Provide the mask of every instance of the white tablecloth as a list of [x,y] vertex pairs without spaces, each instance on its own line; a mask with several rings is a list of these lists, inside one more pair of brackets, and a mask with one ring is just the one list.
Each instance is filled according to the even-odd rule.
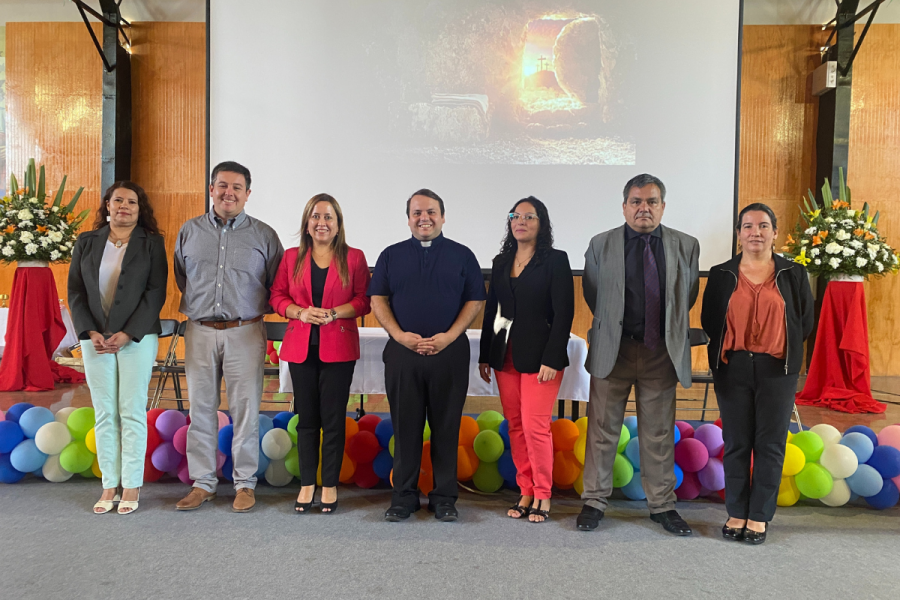
[[[389,337],[383,328],[360,328],[361,359],[356,364],[350,394],[385,394],[384,367],[381,354]],[[581,338],[571,334],[568,344],[568,354],[570,366],[566,368],[562,384],[557,398],[578,401],[588,401],[590,377],[584,367],[587,354],[587,343]],[[469,330],[467,332],[470,345],[470,368],[468,396],[499,396],[495,377],[489,385],[481,379],[478,372],[478,364],[481,330]],[[293,390],[287,362],[281,361],[279,366],[280,370],[280,392],[290,394]]]
[[[66,327],[66,334],[53,355],[53,358],[60,356],[64,349],[77,343],[78,339],[74,330],[74,325],[70,313],[66,307],[61,305],[61,312],[62,318]],[[0,308],[0,357],[2,357],[5,347],[5,336],[7,325],[9,308]]]

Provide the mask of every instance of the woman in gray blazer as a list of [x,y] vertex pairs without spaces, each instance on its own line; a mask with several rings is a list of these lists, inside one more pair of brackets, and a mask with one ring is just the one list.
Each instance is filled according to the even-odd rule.
[[168,269],[164,242],[145,191],[133,182],[124,181],[113,184],[105,193],[92,230],[81,234],[74,245],[68,280],[68,298],[75,328],[82,345],[85,372],[96,416],[95,430],[98,461],[102,474],[103,494],[94,507],[95,514],[106,514],[119,501],[118,514],[127,514],[137,509],[140,489],[142,484],[147,440],[146,399],[158,347],[157,336],[161,332],[159,314],[165,301]]

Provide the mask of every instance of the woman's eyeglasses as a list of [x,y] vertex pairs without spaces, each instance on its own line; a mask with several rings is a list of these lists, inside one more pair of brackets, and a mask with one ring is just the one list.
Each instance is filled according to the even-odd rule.
[[521,214],[517,213],[508,213],[508,219],[510,222],[514,222],[518,220],[530,223],[539,220],[539,218],[536,214],[532,213]]

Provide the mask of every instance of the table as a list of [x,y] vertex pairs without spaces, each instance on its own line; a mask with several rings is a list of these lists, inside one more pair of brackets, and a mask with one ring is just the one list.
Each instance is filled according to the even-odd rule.
[[[385,394],[384,365],[382,359],[382,353],[389,336],[382,327],[363,327],[359,329],[361,357],[356,366],[350,392],[352,394]],[[570,334],[567,350],[570,364],[566,369],[557,399],[587,402],[589,397],[590,376],[584,366],[588,349],[584,339]],[[468,396],[499,396],[495,377],[490,385],[483,381],[478,372],[481,330],[470,329],[466,332],[470,346],[470,366]],[[292,393],[293,389],[287,362],[281,361],[279,365],[280,393]]]
[[[66,332],[65,336],[53,354],[53,359],[62,355],[63,350],[78,343],[78,339],[74,329],[74,325],[69,310],[62,303],[60,306],[62,318],[66,328]],[[2,357],[5,347],[5,336],[7,325],[9,308],[0,308],[0,357]]]

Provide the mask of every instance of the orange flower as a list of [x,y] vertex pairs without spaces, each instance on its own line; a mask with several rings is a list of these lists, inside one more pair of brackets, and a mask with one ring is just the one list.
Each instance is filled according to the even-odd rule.
[[9,234],[14,233],[16,229],[14,225],[10,225],[4,229],[3,232],[5,234]]
[[793,239],[791,234],[788,234],[785,244],[792,245],[792,244],[796,244],[795,240]]
[[25,188],[21,188],[16,191],[16,194],[20,196],[24,194],[25,194],[26,190]]
[[838,200],[833,200],[832,205],[832,209],[835,210],[843,208],[848,208],[849,206],[850,205],[846,202]]
[[820,237],[816,235],[814,235],[812,239],[812,245],[815,246],[822,244],[822,241]]
[[827,238],[829,232],[826,230],[824,231],[820,231],[819,233],[819,237],[824,240],[825,239]]
[[853,234],[858,237],[863,237],[865,232],[863,229],[859,228],[858,228],[853,231]]
[[38,225],[36,228],[36,229],[39,233],[43,233],[47,232],[47,227]]
[[865,234],[864,238],[868,240],[874,239],[877,237],[869,231],[868,230]]
[[75,217],[72,213],[67,213],[65,216],[66,220],[70,223],[74,221]]

